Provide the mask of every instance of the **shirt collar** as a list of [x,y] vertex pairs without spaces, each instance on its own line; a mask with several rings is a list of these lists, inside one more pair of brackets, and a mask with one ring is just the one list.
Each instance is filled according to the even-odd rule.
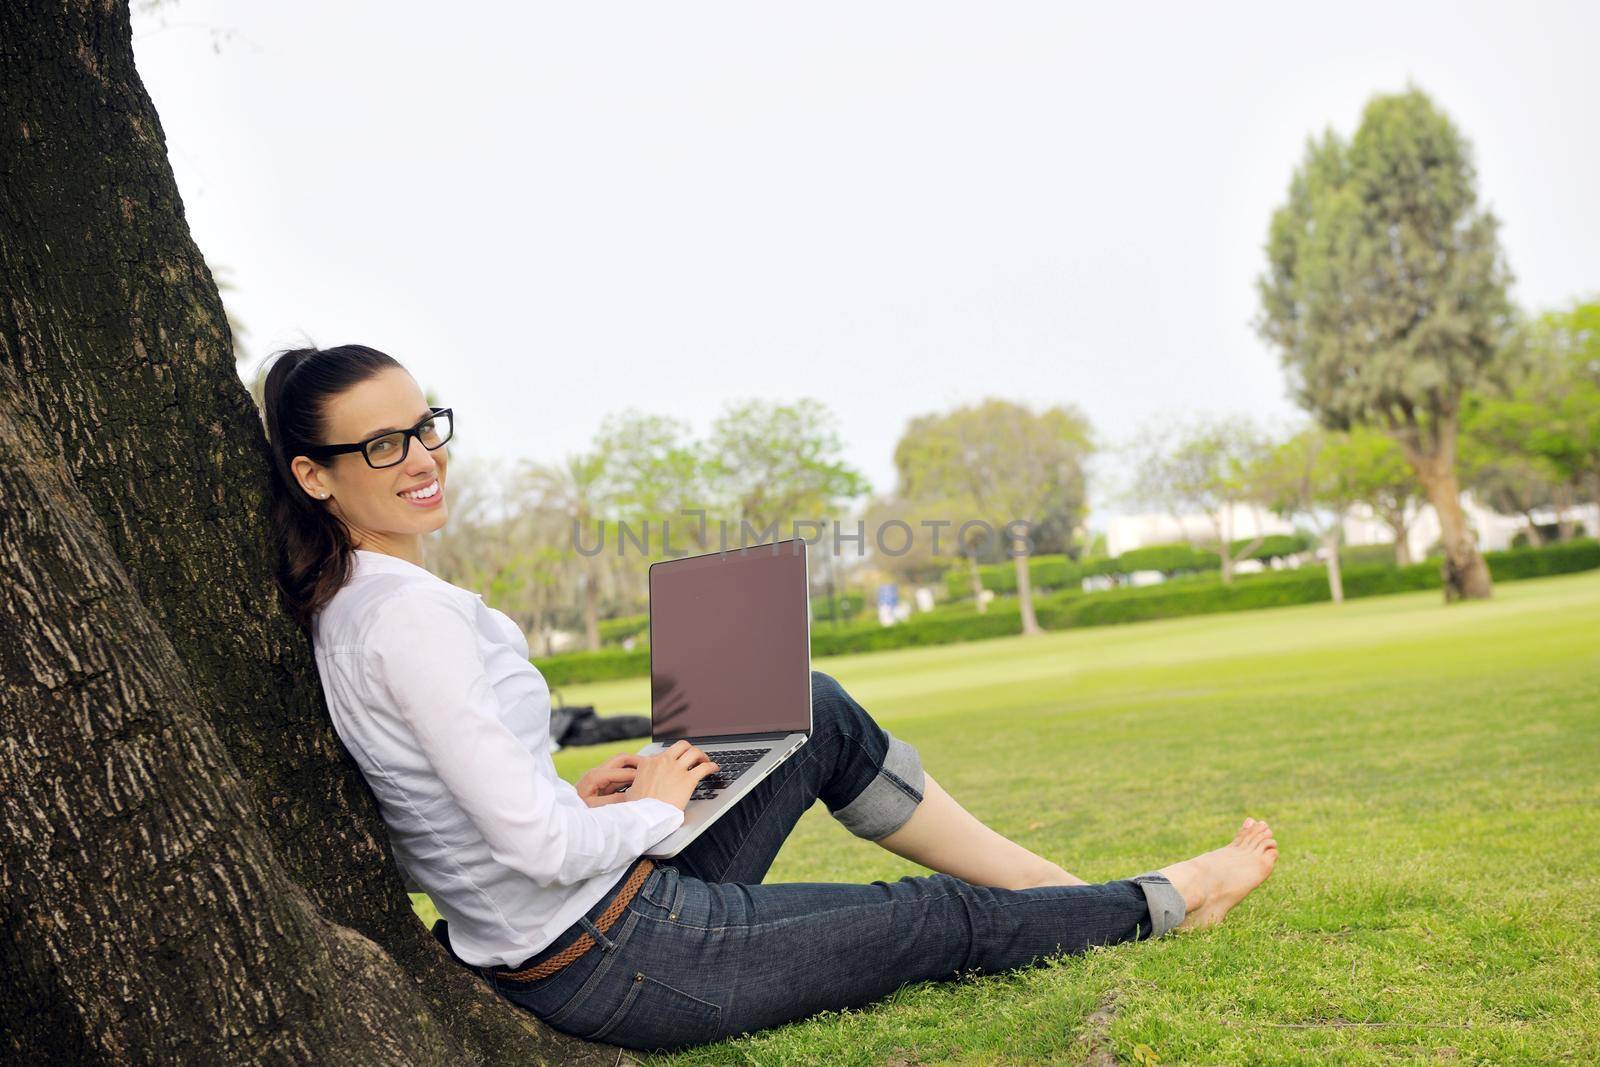
[[417,575],[424,575],[437,578],[431,572],[396,556],[360,548],[354,550],[355,574],[383,572]]
[[358,548],[354,550],[354,563],[351,578],[374,573],[393,573],[426,578],[444,585],[458,592],[482,601],[482,595],[447,582],[430,571],[401,558],[376,551]]

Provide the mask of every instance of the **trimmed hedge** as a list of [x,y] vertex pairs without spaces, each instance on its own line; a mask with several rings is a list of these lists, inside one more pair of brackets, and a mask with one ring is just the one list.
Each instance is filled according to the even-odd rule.
[[[1133,549],[1115,558],[1074,561],[1062,554],[1031,557],[1029,569],[1031,583],[1036,591],[1078,587],[1085,576],[1114,574],[1125,575],[1140,571],[1159,571],[1169,575],[1186,572],[1220,570],[1221,560],[1216,552],[1200,550],[1184,542]],[[1302,534],[1268,536],[1245,559],[1264,560],[1298,554],[1311,548],[1311,539]],[[983,587],[999,594],[1014,594],[1017,588],[1015,564],[1009,561],[981,566],[977,570]],[[971,566],[961,566],[949,569],[945,575],[946,592],[953,599],[971,598]],[[1246,547],[1253,538],[1233,541],[1230,548],[1236,553]]]
[[[1039,625],[1051,630],[1314,603],[1330,600],[1326,571],[1319,565],[1236,577],[1230,586],[1211,574],[1146,587],[1126,587],[1088,594],[1074,591],[1034,599]],[[888,628],[869,621],[834,630],[812,627],[812,653],[821,656],[943,644],[1020,634],[1020,611],[1014,599],[993,602],[988,612],[980,615],[970,608],[931,613]],[[1540,548],[1484,553],[1494,579],[1500,582],[1600,569],[1600,541],[1586,539]],[[611,651],[575,653],[535,662],[552,684],[618,678],[648,673],[648,651],[625,653]],[[1349,567],[1342,574],[1346,599],[1439,588],[1443,577],[1437,560],[1401,568],[1386,564]]]
[[1391,543],[1348,545],[1341,547],[1339,554],[1342,566],[1353,567],[1371,565],[1393,565],[1395,558],[1395,546]]
[[[835,597],[840,622],[848,622],[861,614],[865,607],[865,597],[861,592],[840,592]],[[814,621],[829,622],[829,600],[826,594],[811,597],[812,617]]]
[[[1063,554],[1032,556],[1029,561],[1030,584],[1035,591],[1058,589],[1078,586],[1087,573],[1097,573]],[[980,581],[985,589],[1004,594],[1016,593],[1017,587],[1015,563],[1008,560],[1002,563],[981,565],[978,569]],[[945,572],[946,591],[951,599],[972,599],[971,566],[959,566]]]
[[620,649],[607,649],[566,653],[532,661],[549,685],[558,685],[610,680],[649,674],[649,649],[628,651]]
[[648,613],[639,614],[600,620],[598,624],[599,635],[603,646],[618,643],[629,637],[644,634],[648,629]]
[[1116,572],[1125,574],[1141,571],[1157,571],[1169,574],[1180,571],[1220,570],[1221,562],[1219,553],[1199,550],[1187,544],[1155,545],[1128,551],[1116,558]]
[[1600,568],[1600,540],[1585,538],[1538,548],[1515,549],[1484,553],[1493,578],[1497,580],[1512,580],[1568,573],[1590,569]]

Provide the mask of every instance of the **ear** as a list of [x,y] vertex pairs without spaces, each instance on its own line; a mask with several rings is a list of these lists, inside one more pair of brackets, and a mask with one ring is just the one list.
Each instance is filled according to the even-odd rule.
[[328,499],[331,495],[331,489],[324,482],[324,469],[306,456],[297,456],[291,462],[291,470],[301,490],[313,499]]

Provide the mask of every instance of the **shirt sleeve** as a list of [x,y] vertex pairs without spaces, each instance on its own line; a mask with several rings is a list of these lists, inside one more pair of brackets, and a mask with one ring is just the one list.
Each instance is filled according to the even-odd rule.
[[668,802],[650,797],[601,805],[558,803],[557,787],[576,792],[570,783],[552,782],[539,772],[534,756],[499,718],[500,706],[479,648],[477,630],[454,602],[425,590],[410,590],[382,601],[365,639],[366,659],[377,693],[411,730],[435,772],[489,846],[494,860],[544,886],[574,884],[624,864],[683,824],[684,812]]

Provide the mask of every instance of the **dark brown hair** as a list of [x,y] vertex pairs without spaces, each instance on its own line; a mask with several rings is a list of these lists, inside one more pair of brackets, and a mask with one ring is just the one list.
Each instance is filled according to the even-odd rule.
[[350,577],[355,550],[347,527],[325,504],[306,493],[293,474],[290,461],[315,446],[328,443],[325,416],[331,398],[399,363],[387,354],[363,345],[345,345],[326,349],[310,348],[283,350],[269,357],[273,362],[263,385],[263,410],[272,456],[272,500],[270,518],[277,550],[277,580],[290,612],[299,624],[309,631],[313,617]]

